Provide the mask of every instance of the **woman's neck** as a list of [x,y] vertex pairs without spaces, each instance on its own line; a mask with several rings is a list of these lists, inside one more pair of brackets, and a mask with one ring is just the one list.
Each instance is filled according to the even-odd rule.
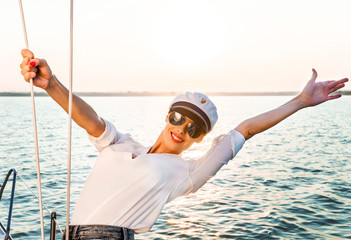
[[174,152],[167,147],[162,138],[162,134],[160,134],[160,135],[153,146],[152,146],[148,152],[148,154],[151,153],[163,153],[176,154],[180,154]]

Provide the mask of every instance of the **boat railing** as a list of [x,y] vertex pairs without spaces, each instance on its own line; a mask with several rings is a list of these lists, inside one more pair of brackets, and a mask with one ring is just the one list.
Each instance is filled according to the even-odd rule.
[[10,200],[9,211],[8,215],[6,228],[0,223],[0,240],[2,236],[4,240],[7,240],[12,239],[10,235],[11,224],[13,207],[14,201],[14,197],[16,181],[17,172],[15,168],[14,168],[10,170],[9,170],[2,185],[0,185],[0,201],[1,201],[4,190],[9,179],[12,173],[13,173],[12,187],[11,192],[11,196]]
[[[11,194],[9,209],[6,228],[0,221],[0,240],[12,240],[12,238],[10,234],[11,226],[12,215],[14,202],[15,190],[16,180],[18,176],[20,178],[19,179],[23,181],[24,185],[28,188],[35,197],[38,198],[38,197],[28,186],[18,173],[16,169],[14,168],[10,170],[9,170],[2,185],[0,183],[0,202],[6,186],[6,185],[10,178],[11,174],[13,174],[13,176]],[[51,216],[50,236],[50,240],[55,240],[56,238],[56,225],[58,226],[61,233],[63,234],[63,232],[61,228],[56,219],[56,212],[52,212],[43,204],[45,208]]]

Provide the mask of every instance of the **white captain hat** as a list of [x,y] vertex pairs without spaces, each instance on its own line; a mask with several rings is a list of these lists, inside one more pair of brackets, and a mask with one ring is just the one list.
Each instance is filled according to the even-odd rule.
[[212,130],[218,118],[217,109],[213,102],[205,95],[201,93],[197,92],[186,92],[185,94],[181,94],[177,96],[173,100],[170,105],[170,111],[175,111],[180,113],[188,117],[198,124],[206,133]]

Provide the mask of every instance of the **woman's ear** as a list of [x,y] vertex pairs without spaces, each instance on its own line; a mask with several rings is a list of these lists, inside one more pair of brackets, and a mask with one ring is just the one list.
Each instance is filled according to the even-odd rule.
[[169,121],[168,120],[168,118],[170,113],[169,113],[166,115],[165,122]]

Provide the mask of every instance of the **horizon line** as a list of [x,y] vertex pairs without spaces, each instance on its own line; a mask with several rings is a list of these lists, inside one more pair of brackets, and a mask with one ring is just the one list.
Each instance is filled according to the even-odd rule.
[[[175,96],[185,92],[177,91],[157,91],[153,92],[147,91],[138,91],[116,92],[92,92],[73,92],[79,96]],[[222,91],[214,92],[207,92],[202,92],[209,96],[290,96],[295,95],[299,93],[298,91],[287,91],[265,92],[267,91],[259,92],[226,92]],[[0,96],[30,96],[30,92],[23,92],[10,91],[6,92],[0,92]],[[344,95],[351,95],[351,91],[348,90],[344,91],[338,91],[337,93]],[[48,96],[47,92],[35,92],[35,96]]]

